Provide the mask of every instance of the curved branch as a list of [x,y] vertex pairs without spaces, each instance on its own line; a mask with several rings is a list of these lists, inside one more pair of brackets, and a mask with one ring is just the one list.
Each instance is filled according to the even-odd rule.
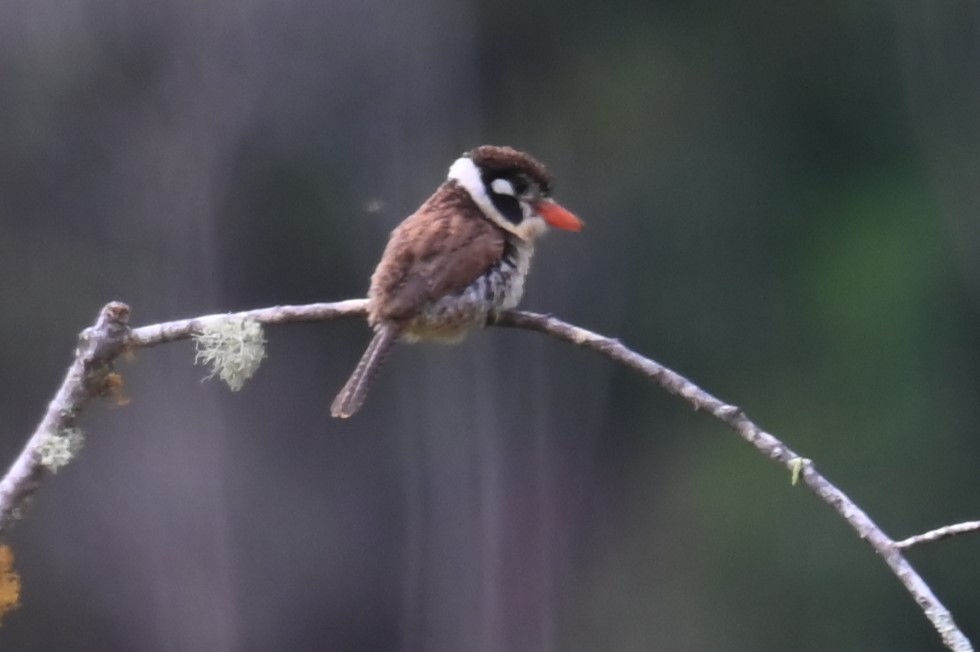
[[[927,616],[948,649],[958,652],[972,652],[973,648],[948,611],[905,558],[902,549],[980,528],[980,523],[958,524],[896,542],[886,535],[863,510],[819,472],[811,461],[802,457],[750,420],[741,408],[722,401],[679,374],[627,348],[623,343],[546,315],[520,311],[505,311],[490,320],[491,325],[536,331],[597,352],[640,373],[689,403],[694,409],[706,412],[728,426],[760,453],[790,471],[794,482],[800,478],[811,491],[837,512],[882,558]],[[82,333],[82,342],[59,390],[34,434],[0,483],[0,535],[8,529],[24,502],[36,491],[45,473],[53,469],[44,466],[39,450],[44,442],[72,427],[80,412],[91,399],[109,393],[113,362],[127,349],[143,348],[189,338],[209,324],[231,317],[252,319],[264,325],[319,321],[365,316],[367,301],[362,299],[330,303],[275,307],[161,323],[130,330],[128,326],[129,307],[115,302],[105,306],[96,324]]]
[[752,422],[740,408],[722,401],[679,374],[629,349],[616,340],[605,337],[546,315],[514,311],[499,315],[496,325],[538,331],[576,345],[591,349],[641,373],[661,386],[665,390],[682,398],[698,410],[707,412],[728,426],[763,455],[783,465],[795,478],[799,476],[810,490],[831,507],[879,554],[920,607],[949,649],[958,652],[973,651],[972,645],[955,623],[950,613],[905,558],[899,546],[879,528],[869,516],[843,492],[817,471],[813,462],[800,456],[775,437]]

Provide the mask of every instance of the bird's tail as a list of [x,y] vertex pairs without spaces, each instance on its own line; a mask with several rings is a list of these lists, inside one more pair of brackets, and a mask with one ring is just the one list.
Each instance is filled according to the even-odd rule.
[[363,404],[371,382],[386,360],[398,338],[400,330],[395,324],[387,323],[380,326],[357,365],[351,376],[332,403],[331,410],[332,417],[348,418],[357,412]]

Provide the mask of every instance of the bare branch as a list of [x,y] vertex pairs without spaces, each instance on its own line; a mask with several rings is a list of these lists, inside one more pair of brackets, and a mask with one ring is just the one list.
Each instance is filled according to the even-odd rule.
[[764,431],[751,421],[741,409],[720,400],[677,373],[632,351],[617,341],[545,315],[514,311],[501,314],[496,321],[496,325],[537,331],[598,352],[641,373],[657,383],[667,391],[682,398],[698,410],[707,412],[730,427],[763,455],[781,464],[795,477],[800,474],[807,487],[832,508],[881,556],[922,609],[949,649],[958,652],[973,651],[972,645],[953,620],[952,616],[901,553],[900,547],[877,526],[868,515],[845,494],[819,473],[811,461],[800,456],[771,434]]
[[896,547],[902,549],[910,548],[917,545],[935,542],[958,535],[967,533],[980,532],[980,521],[970,521],[941,527],[927,532],[909,537],[895,543]]
[[367,299],[354,299],[330,303],[321,303],[293,306],[278,306],[231,313],[217,314],[144,326],[133,330],[129,340],[131,348],[144,348],[179,340],[188,339],[209,323],[223,320],[231,317],[252,319],[264,325],[273,325],[289,323],[326,321],[334,319],[361,317],[366,316]]
[[[681,375],[633,351],[617,341],[546,315],[517,311],[505,311],[491,320],[491,325],[535,331],[592,350],[637,371],[690,404],[696,410],[706,412],[728,426],[763,455],[787,468],[794,483],[800,478],[812,492],[837,512],[883,559],[923,611],[941,637],[946,647],[955,652],[973,652],[972,645],[955,623],[951,615],[901,553],[903,548],[969,531],[980,530],[980,522],[966,523],[942,528],[895,543],[851,499],[816,470],[816,466],[751,421],[739,407],[721,401]],[[40,425],[0,484],[0,533],[6,532],[23,502],[35,492],[46,472],[37,450],[49,437],[72,429],[80,412],[91,399],[106,394],[114,360],[127,348],[141,348],[189,338],[210,323],[233,317],[252,319],[264,325],[322,321],[366,315],[366,299],[298,306],[279,306],[235,313],[213,315],[146,326],[129,331],[127,306],[113,302],[104,308],[95,326],[85,330],[75,359]]]

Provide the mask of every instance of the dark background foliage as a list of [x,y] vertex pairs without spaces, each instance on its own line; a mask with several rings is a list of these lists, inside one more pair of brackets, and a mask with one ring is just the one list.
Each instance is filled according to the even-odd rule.
[[[560,199],[588,221],[582,234],[552,234],[540,247],[524,305],[620,338],[734,402],[817,464],[897,537],[978,515],[980,436],[980,10],[975,2],[532,2],[237,0],[4,0],[0,16],[0,455],[10,461],[36,423],[70,358],[75,336],[111,298],[128,302],[138,323],[274,304],[360,297],[389,230],[430,193],[458,153],[483,142],[529,149],[552,166]],[[402,347],[382,376],[362,415],[346,423],[329,419],[327,406],[369,338],[364,323],[340,322],[270,330],[268,361],[240,394],[202,379],[188,343],[147,351],[123,367],[131,404],[93,407],[84,419],[89,441],[78,461],[47,483],[10,537],[24,581],[23,607],[0,628],[2,647],[12,650],[381,650],[426,651],[581,650],[940,650],[938,638],[886,567],[829,510],[720,426],[608,361],[529,333],[488,330],[457,347]],[[915,551],[910,555],[974,640],[980,637],[980,540],[974,536]]]

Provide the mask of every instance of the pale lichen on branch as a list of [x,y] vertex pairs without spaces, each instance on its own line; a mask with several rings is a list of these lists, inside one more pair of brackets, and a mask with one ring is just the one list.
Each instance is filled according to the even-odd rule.
[[266,356],[264,335],[262,325],[253,318],[231,315],[226,318],[211,322],[192,335],[195,347],[195,363],[211,367],[211,373],[207,378],[218,377],[227,384],[232,391],[239,391],[258,369],[262,361]]

